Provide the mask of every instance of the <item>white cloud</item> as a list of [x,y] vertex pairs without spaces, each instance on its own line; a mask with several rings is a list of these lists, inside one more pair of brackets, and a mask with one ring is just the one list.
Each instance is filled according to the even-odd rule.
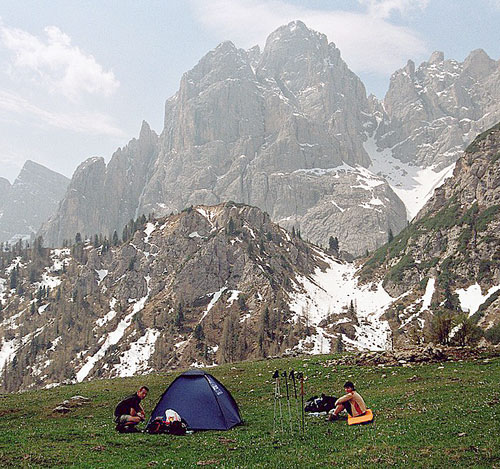
[[403,16],[408,14],[416,10],[422,10],[426,8],[430,0],[358,0],[360,4],[367,6],[367,13],[369,16],[387,19],[394,13],[398,13]]
[[425,8],[428,0],[359,0],[367,11],[360,13],[338,10],[320,10],[292,5],[283,0],[213,0],[209,2],[205,0],[191,0],[191,4],[198,21],[222,40],[232,40],[237,46],[247,48],[257,44],[263,45],[267,36],[276,28],[293,20],[300,19],[309,27],[327,35],[328,39],[336,44],[350,68],[359,73],[372,73],[385,76],[404,65],[409,58],[419,58],[429,52],[423,39],[410,29],[390,23],[389,18],[394,12],[404,15],[414,10]]
[[12,115],[17,114],[22,121],[29,119],[33,120],[39,125],[44,125],[65,130],[92,135],[100,135],[114,137],[125,137],[124,132],[115,125],[110,117],[101,113],[91,112],[70,113],[49,111],[35,105],[14,93],[4,91],[0,91],[0,119],[2,113],[6,113],[6,117],[9,122],[13,122]]
[[72,45],[71,38],[55,26],[49,26],[45,28],[45,38],[40,38],[20,29],[8,27],[0,23],[0,37],[4,47],[12,52],[11,73],[17,77],[24,76],[39,84],[44,84],[53,93],[61,93],[72,100],[76,100],[85,94],[89,94],[109,96],[115,92],[119,86],[119,82],[112,71],[105,71],[92,55],[86,53],[76,46]]

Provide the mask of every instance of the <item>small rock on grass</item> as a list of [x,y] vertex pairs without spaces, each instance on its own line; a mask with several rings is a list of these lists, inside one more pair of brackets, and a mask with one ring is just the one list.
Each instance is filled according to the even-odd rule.
[[53,409],[53,412],[58,413],[62,413],[64,414],[70,412],[70,409],[68,407],[61,405],[60,405]]

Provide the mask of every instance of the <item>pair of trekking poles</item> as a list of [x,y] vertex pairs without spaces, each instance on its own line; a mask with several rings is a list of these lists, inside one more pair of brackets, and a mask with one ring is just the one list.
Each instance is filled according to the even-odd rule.
[[[282,387],[281,378],[284,378],[288,411],[288,421],[291,433],[293,433],[292,420],[292,407],[290,402],[291,398],[291,391],[289,388],[288,379],[293,383],[293,387],[295,402],[296,416],[299,422],[299,433],[305,434],[304,402],[304,377],[302,372],[295,373],[292,369],[288,374],[286,370],[280,373],[278,369],[273,373],[274,383],[274,407],[273,430],[273,435],[278,429],[283,433],[285,429],[282,406]],[[297,390],[297,381],[300,382],[300,392],[301,400],[299,401]]]

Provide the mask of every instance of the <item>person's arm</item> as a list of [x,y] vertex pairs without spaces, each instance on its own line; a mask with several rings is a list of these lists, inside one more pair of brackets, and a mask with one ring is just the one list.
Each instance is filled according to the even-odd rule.
[[143,418],[141,419],[145,419],[145,411],[141,403],[139,403],[139,406],[140,410],[139,415]]
[[341,397],[336,401],[335,405],[338,405],[343,403],[352,399],[353,395],[350,393],[347,394]]

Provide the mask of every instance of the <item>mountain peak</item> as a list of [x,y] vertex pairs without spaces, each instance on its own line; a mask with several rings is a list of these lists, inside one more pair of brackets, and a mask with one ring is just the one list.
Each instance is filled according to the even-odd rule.
[[32,171],[35,170],[48,170],[48,168],[43,165],[32,160],[28,160],[30,159],[26,160],[21,171],[26,170]]
[[143,119],[141,126],[140,134],[139,135],[139,139],[142,139],[150,136],[152,132],[152,131],[148,123],[144,120]]
[[228,41],[224,41],[217,46],[214,50],[215,53],[225,53],[238,50],[232,41],[226,40]]
[[35,181],[41,178],[45,178],[48,180],[57,180],[61,183],[65,184],[69,183],[69,179],[57,172],[50,169],[43,165],[38,163],[31,160],[26,160],[19,174],[14,183],[27,183]]
[[430,57],[428,62],[429,64],[433,64],[442,63],[444,60],[444,53],[441,51],[434,51]]
[[106,168],[106,164],[103,157],[90,157],[85,160],[77,167],[73,176],[73,180],[78,175],[85,172],[89,171],[89,169],[95,167],[104,172]]
[[305,39],[311,39],[320,40],[327,42],[325,35],[309,28],[300,20],[296,20],[278,28],[267,37],[266,45],[276,42],[286,41],[295,38],[302,40]]
[[490,58],[486,52],[482,49],[476,49],[470,53],[467,57],[464,62],[464,69],[468,71],[472,76],[477,77],[483,76],[489,74],[496,68],[497,64],[494,60]]

